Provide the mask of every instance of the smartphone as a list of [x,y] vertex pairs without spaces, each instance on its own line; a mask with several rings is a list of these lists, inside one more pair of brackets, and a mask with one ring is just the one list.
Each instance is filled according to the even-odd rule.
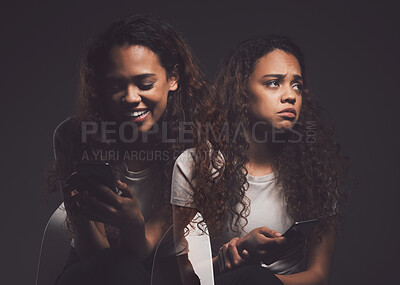
[[306,236],[311,233],[316,225],[319,221],[319,219],[309,219],[311,220],[300,221],[294,222],[289,228],[282,236],[286,237],[291,234],[296,232],[300,232],[304,234],[304,236]]
[[111,166],[106,162],[81,161],[76,163],[75,167],[78,177],[83,177],[81,178],[93,176],[97,178],[99,182],[107,186],[116,193],[118,193],[115,183],[115,178],[113,174]]

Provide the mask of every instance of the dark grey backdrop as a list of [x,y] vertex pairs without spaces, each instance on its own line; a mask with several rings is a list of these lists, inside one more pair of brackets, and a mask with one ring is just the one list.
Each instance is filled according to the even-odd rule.
[[398,132],[399,110],[399,52],[400,45],[398,12],[400,7],[396,2],[379,1],[375,3],[351,2],[346,4],[335,1],[245,1],[241,4],[207,4],[165,1],[143,3],[131,0],[114,3],[110,1],[93,1],[82,3],[75,1],[53,1],[49,3],[30,1],[2,6],[0,19],[1,35],[1,75],[1,186],[1,284],[34,284],[41,237],[46,221],[60,202],[58,195],[51,197],[47,205],[43,205],[39,190],[42,183],[42,172],[52,164],[52,132],[59,122],[71,113],[75,96],[79,62],[88,38],[115,18],[131,12],[151,12],[165,17],[184,35],[211,79],[215,76],[221,61],[231,47],[249,37],[271,33],[280,33],[291,37],[304,49],[311,87],[335,123],[337,136],[345,151],[353,160],[353,173],[359,180],[359,184],[354,186],[342,239],[338,241],[331,284],[387,284],[400,280],[398,272],[399,232],[397,225],[399,190],[398,158],[399,136]]

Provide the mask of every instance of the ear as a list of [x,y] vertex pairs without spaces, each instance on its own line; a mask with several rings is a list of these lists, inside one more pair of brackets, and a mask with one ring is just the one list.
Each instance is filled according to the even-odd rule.
[[173,70],[172,70],[168,80],[169,87],[169,91],[176,91],[178,87],[179,76],[178,75],[177,69],[177,65],[175,65]]

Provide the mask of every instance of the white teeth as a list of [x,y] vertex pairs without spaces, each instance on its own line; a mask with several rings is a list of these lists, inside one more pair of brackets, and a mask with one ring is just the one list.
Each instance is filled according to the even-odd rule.
[[128,116],[131,117],[137,117],[141,116],[146,113],[147,113],[147,110],[143,110],[139,111],[136,111],[127,113]]

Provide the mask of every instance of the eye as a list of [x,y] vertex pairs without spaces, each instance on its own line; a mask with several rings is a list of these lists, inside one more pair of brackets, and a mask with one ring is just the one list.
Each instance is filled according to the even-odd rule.
[[303,90],[303,85],[300,83],[296,83],[292,85],[292,88],[297,91],[302,92]]
[[154,83],[151,83],[147,84],[138,84],[138,88],[141,90],[146,91],[152,89],[154,85]]
[[278,87],[279,85],[279,81],[277,80],[269,80],[271,81],[267,81],[265,84],[265,86],[270,87]]

